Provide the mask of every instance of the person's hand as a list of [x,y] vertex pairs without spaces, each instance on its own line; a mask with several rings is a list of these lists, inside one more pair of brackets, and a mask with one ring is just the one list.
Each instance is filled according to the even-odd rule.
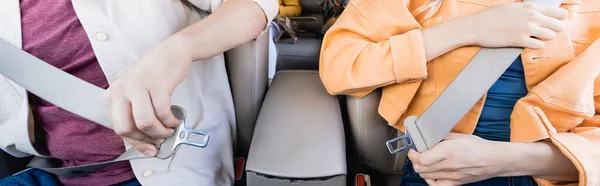
[[415,172],[419,173],[421,177],[425,179],[429,185],[438,186],[451,186],[471,183],[495,177],[508,170],[503,170],[510,162],[499,146],[500,142],[488,141],[473,135],[450,133],[445,139],[433,148],[422,153],[419,153],[411,149],[408,154],[409,159],[412,161]]
[[166,138],[172,135],[174,132],[173,128],[179,124],[178,120],[171,111],[171,95],[177,85],[182,82],[185,78],[192,60],[180,51],[181,47],[171,47],[170,43],[178,43],[167,40],[141,59],[137,64],[124,74],[114,83],[109,88],[105,94],[105,99],[109,108],[109,112],[115,132],[122,137],[137,150],[147,156],[155,156],[158,152],[155,145],[160,143]]
[[567,18],[568,12],[561,8],[532,3],[523,3],[517,2],[515,3],[507,3],[495,6],[487,10],[465,17],[464,21],[469,25],[470,32],[474,34],[474,44],[483,47],[521,47],[533,49],[538,49],[544,46],[543,41],[551,40],[557,37],[557,33],[565,29],[565,23],[563,20]]

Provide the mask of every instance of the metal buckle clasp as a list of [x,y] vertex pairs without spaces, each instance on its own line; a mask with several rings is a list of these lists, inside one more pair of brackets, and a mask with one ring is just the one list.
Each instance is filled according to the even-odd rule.
[[[393,139],[386,142],[386,145],[390,153],[393,154],[407,150],[411,149],[409,148],[414,148],[414,144],[409,133],[407,131],[404,135]],[[402,142],[402,146],[398,148],[395,148],[394,145],[397,141],[398,142],[400,141]]]
[[[162,159],[166,159],[172,156],[176,151],[180,144],[190,145],[196,147],[205,148],[208,144],[211,135],[207,132],[187,128],[186,123],[186,116],[185,111],[182,107],[176,106],[172,106],[171,110],[175,116],[180,120],[180,124],[175,131],[176,131],[173,135],[165,139],[158,147],[158,153],[155,157]],[[194,142],[197,140],[191,140],[195,136],[201,136],[199,142]]]
[[[190,129],[185,126],[185,118],[175,134],[173,135],[177,136],[175,140],[175,144],[173,148],[175,148],[180,144],[184,144],[203,148],[207,146],[209,141],[210,135],[209,133],[197,130]],[[200,143],[196,143],[189,138],[192,137],[192,134],[201,135],[202,139]]]

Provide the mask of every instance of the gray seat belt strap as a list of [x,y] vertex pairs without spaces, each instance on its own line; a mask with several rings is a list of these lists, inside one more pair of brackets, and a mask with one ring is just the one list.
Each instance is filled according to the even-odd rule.
[[[104,90],[67,73],[25,52],[0,38],[0,73],[23,87],[32,93],[44,99],[61,108],[97,123],[110,129],[113,129],[103,97]],[[63,177],[80,177],[96,171],[106,166],[123,161],[145,158],[141,153],[131,148],[117,158],[111,161],[94,164],[69,167],[59,167],[61,163],[49,158],[37,157],[30,163],[30,167],[38,168]],[[172,110],[176,117],[180,119],[181,123],[174,134],[158,146],[159,150],[156,158],[166,159],[173,155],[178,145],[183,144],[199,147],[206,147],[210,136],[208,133],[189,129],[185,126],[185,112],[182,107],[172,106]],[[191,134],[202,136],[201,142],[194,142],[189,139]]]
[[117,158],[113,160],[105,162],[77,166],[67,167],[61,167],[61,163],[63,163],[58,160],[44,157],[34,157],[28,165],[28,167],[40,169],[45,171],[59,176],[68,178],[73,177],[79,177],[84,176],[97,171],[107,166],[117,163],[136,159],[147,158],[133,148],[131,148]]
[[[522,52],[524,48],[482,48],[477,54],[432,104],[421,116],[410,116],[405,119],[404,124],[407,131],[405,135],[386,142],[388,149],[392,154],[409,149],[414,146],[419,153],[432,148],[444,138],[499,78]],[[526,0],[523,2],[532,2],[557,7],[561,5],[563,0]],[[401,141],[403,143],[400,148],[395,148],[395,143]]]

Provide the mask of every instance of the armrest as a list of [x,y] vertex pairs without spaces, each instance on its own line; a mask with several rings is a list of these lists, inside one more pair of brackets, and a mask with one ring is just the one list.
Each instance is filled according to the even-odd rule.
[[326,91],[320,80],[318,72],[314,71],[282,71],[276,75],[267,94],[257,121],[252,141],[246,169],[248,176],[248,185],[285,185],[293,183],[295,185],[345,185],[346,181],[345,176],[347,172],[346,162],[344,130],[338,98],[330,95]]

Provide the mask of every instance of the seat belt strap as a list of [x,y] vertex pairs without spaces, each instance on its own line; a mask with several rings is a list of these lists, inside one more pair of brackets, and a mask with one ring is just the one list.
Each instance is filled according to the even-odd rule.
[[[424,113],[420,117],[414,116],[407,117],[404,121],[406,131],[405,135],[386,142],[388,149],[392,154],[409,149],[414,146],[419,153],[432,148],[442,140],[468,112],[508,68],[522,52],[524,48],[482,48],[477,54],[466,66]],[[561,5],[563,0],[524,0],[524,2],[530,2],[557,7]],[[397,149],[394,144],[402,140],[402,145]]]
[[[105,90],[95,86],[63,71],[31,55],[0,38],[0,74],[1,74],[20,85],[30,92],[51,103],[63,109],[99,124],[109,129],[113,129],[103,97]],[[63,177],[78,177],[87,175],[109,165],[116,163],[136,159],[147,158],[132,147],[123,154],[117,158],[111,161],[93,164],[70,167],[60,167],[61,162],[50,158],[40,157],[36,157],[29,164],[30,167],[38,168]],[[205,132],[193,130],[186,127],[185,122],[185,112],[183,108],[176,106],[172,106],[171,110],[174,114],[181,122],[174,134],[158,146],[159,151],[156,158],[166,159],[172,156],[175,152],[179,144],[185,144],[203,148],[207,146],[210,135]],[[193,142],[189,137],[194,134],[202,139],[201,142]]]

